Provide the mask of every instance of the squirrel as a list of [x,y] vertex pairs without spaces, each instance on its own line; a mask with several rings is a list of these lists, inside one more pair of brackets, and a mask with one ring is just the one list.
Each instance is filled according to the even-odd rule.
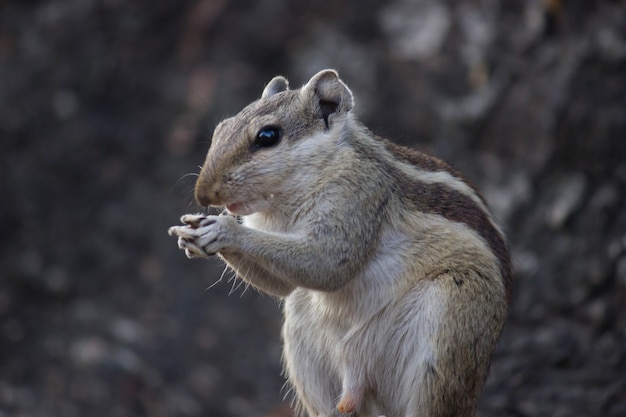
[[277,75],[265,87],[260,98],[215,128],[210,148],[195,185],[195,198],[200,206],[226,207],[222,215],[186,214],[181,219],[183,224],[168,229],[189,258],[209,258],[216,254],[248,285],[282,300],[284,312],[283,337],[285,374],[295,393],[294,404],[299,416],[324,417],[345,414],[361,417],[378,416],[472,417],[489,368],[491,357],[506,318],[511,292],[511,264],[506,238],[493,219],[477,189],[443,161],[375,136],[352,113],[353,94],[334,69],[317,72],[302,88],[291,90],[287,79]]

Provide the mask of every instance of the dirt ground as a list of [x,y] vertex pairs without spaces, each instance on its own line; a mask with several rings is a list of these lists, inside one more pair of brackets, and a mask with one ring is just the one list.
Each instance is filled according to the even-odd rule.
[[188,261],[165,232],[183,213],[198,211],[192,195],[195,173],[203,161],[215,123],[259,96],[266,81],[282,73],[297,87],[322,68],[335,67],[355,93],[359,117],[377,134],[444,158],[479,185],[511,241],[516,281],[509,319],[496,353],[477,416],[626,416],[626,1],[459,0],[267,1],[185,0],[11,0],[0,2],[0,411],[0,417],[225,416],[290,417],[280,369],[280,306],[272,298],[241,288],[217,261]]

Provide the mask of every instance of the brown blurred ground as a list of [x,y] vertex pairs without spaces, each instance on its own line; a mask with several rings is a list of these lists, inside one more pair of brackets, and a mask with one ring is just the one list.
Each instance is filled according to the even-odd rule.
[[451,162],[480,186],[511,239],[517,280],[511,312],[479,410],[479,416],[626,416],[626,6],[624,1],[457,0],[329,1],[230,1],[15,0],[0,2],[0,364],[0,416],[287,416],[280,372],[280,307],[270,298],[237,287],[227,273],[218,285],[223,268],[218,262],[187,261],[165,232],[183,213],[198,210],[192,198],[193,174],[202,162],[215,124],[257,97],[272,75],[284,74],[297,86],[323,67],[336,67],[357,96],[356,113],[377,133],[433,153]]

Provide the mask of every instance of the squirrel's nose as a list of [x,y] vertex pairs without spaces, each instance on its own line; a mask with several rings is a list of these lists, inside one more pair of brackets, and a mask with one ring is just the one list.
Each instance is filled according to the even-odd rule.
[[195,197],[195,199],[198,204],[203,207],[207,207],[210,206],[211,199],[205,195],[198,193],[196,188]]
[[218,182],[211,184],[204,180],[202,174],[198,179],[196,183],[194,193],[196,202],[203,207],[207,207],[213,205],[218,205],[220,201],[220,194],[219,192],[221,184]]

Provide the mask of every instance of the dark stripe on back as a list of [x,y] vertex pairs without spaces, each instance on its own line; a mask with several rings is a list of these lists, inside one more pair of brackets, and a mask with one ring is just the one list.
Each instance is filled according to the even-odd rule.
[[487,214],[469,197],[440,183],[429,184],[423,183],[415,183],[406,188],[412,191],[406,198],[410,199],[419,211],[432,214],[439,215],[451,221],[464,224],[478,233],[488,245],[498,260],[507,295],[509,302],[511,296],[512,278],[511,265],[507,242],[497,229],[493,227]]
[[[427,183],[412,181],[404,175],[398,172],[390,173],[401,185],[401,189],[411,191],[402,197],[408,199],[420,212],[439,215],[453,222],[463,223],[478,233],[488,245],[498,260],[507,295],[507,301],[510,301],[512,288],[512,269],[507,242],[502,235],[492,224],[487,213],[482,209],[468,196],[448,186],[444,183]],[[384,145],[395,157],[418,167],[423,170],[432,172],[443,171],[449,172],[455,177],[466,182],[482,201],[482,198],[474,186],[468,182],[457,172],[441,160],[404,147],[399,146],[387,141],[383,141]]]
[[482,202],[486,205],[485,201],[477,188],[472,182],[468,180],[459,172],[454,168],[445,162],[439,159],[410,148],[401,146],[384,139],[380,139],[387,150],[395,157],[406,163],[416,166],[424,171],[435,172],[446,171],[456,178],[460,180],[470,187]]

